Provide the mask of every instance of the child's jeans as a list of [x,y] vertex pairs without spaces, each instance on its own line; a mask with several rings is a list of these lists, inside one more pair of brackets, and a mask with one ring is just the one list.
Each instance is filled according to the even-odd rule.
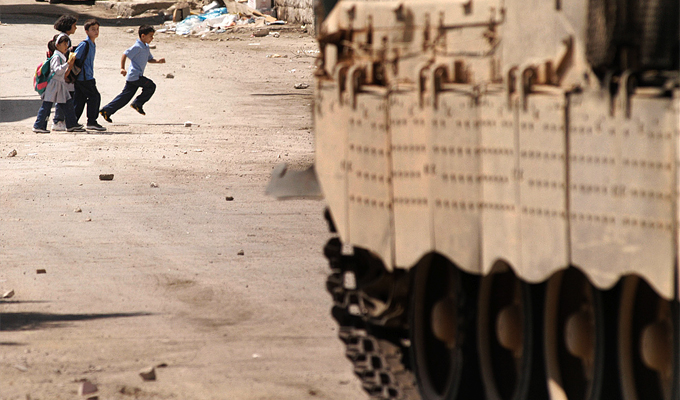
[[[74,111],[73,99],[69,99],[66,103],[57,103],[56,106],[57,110],[60,110],[65,117],[66,129],[77,126],[77,122]],[[53,102],[43,101],[38,113],[36,120],[33,127],[40,129],[46,129],[48,120],[50,115]]]
[[[64,113],[58,108],[56,109],[55,110],[55,114],[53,119],[53,123],[55,123],[55,124],[60,121],[64,121],[65,120]],[[72,99],[73,98],[74,98],[75,93],[74,91],[70,91],[69,93]],[[73,103],[75,106],[75,101]],[[77,120],[76,118],[76,122],[77,124]]]
[[141,108],[152,96],[155,91],[156,86],[153,81],[141,75],[137,81],[127,81],[122,92],[108,104],[102,108],[102,111],[106,112],[110,115],[112,115],[121,108],[125,106],[133,97],[140,86],[143,92],[134,100],[133,104]]

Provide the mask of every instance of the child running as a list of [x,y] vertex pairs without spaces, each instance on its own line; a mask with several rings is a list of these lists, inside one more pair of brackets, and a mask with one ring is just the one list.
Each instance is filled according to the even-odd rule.
[[87,103],[87,130],[104,131],[107,129],[100,125],[97,121],[101,99],[100,93],[97,89],[94,77],[94,62],[96,51],[95,41],[99,35],[99,29],[100,25],[98,21],[94,19],[90,19],[84,23],[84,28],[88,38],[80,43],[75,50],[76,54],[76,61],[78,65],[82,65],[82,70],[75,82],[75,94],[74,99],[76,120],[80,119]]
[[52,106],[56,102],[56,107],[65,117],[66,130],[69,132],[81,132],[86,131],[77,122],[74,111],[73,99],[69,93],[69,88],[64,79],[71,69],[75,61],[74,55],[67,60],[65,54],[69,46],[70,41],[68,35],[64,33],[60,33],[54,37],[52,42],[55,49],[54,53],[50,61],[50,71],[53,75],[42,95],[42,103],[32,130],[37,133],[51,133],[47,129],[47,122],[49,118]]
[[[155,31],[153,27],[149,25],[144,25],[139,28],[138,33],[139,37],[133,46],[127,49],[122,56],[121,61],[121,74],[126,77],[126,83],[122,92],[108,104],[101,109],[100,113],[107,122],[112,123],[111,116],[117,111],[128,103],[134,96],[138,88],[142,88],[141,94],[132,102],[131,107],[141,114],[146,115],[143,109],[143,105],[150,99],[154,92],[156,87],[153,81],[143,76],[147,62],[152,63],[165,63],[164,57],[157,60],[152,56],[149,47],[149,43],[153,40]],[[129,70],[126,71],[125,65],[127,57],[131,60]]]

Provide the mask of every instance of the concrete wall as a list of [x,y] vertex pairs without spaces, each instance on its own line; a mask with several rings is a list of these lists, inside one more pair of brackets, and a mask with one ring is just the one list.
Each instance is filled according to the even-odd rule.
[[277,14],[277,18],[289,22],[287,23],[313,24],[314,20],[313,4],[313,0],[274,0],[274,5],[276,8]]

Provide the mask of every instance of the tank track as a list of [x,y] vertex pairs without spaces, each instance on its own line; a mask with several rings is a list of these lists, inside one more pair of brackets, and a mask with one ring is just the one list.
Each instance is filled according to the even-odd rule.
[[[327,288],[333,299],[332,315],[339,325],[339,337],[346,346],[346,357],[352,362],[356,376],[361,380],[363,388],[371,399],[398,400],[420,400],[415,377],[409,366],[405,308],[408,303],[408,274],[391,274],[382,269],[363,254],[345,255],[342,254],[342,245],[338,238],[331,238],[325,246],[324,253],[330,263],[331,273],[327,280]],[[354,288],[346,288],[345,275],[348,271],[355,274],[356,284]]]

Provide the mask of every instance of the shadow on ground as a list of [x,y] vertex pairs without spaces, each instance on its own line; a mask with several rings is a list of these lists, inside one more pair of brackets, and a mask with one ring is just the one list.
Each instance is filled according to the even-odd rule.
[[128,313],[89,314],[57,314],[33,312],[0,313],[0,331],[22,331],[49,328],[57,328],[67,326],[69,322],[94,320],[98,319],[121,318],[145,316],[154,315],[146,312]]
[[7,122],[16,122],[31,117],[35,118],[42,102],[40,98],[32,98],[30,99],[24,98],[22,99],[0,99],[0,123]]

